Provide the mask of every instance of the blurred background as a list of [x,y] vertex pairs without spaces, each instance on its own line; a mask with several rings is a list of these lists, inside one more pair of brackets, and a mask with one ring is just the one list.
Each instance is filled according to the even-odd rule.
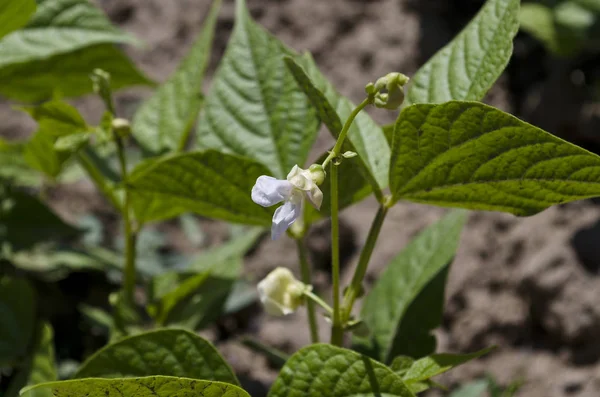
[[[600,206],[591,200],[555,207],[533,217],[520,218],[498,213],[472,212],[450,273],[443,325],[437,332],[439,351],[470,352],[495,344],[496,351],[436,379],[451,388],[490,373],[503,386],[520,379],[524,382],[517,396],[599,396],[600,392]],[[296,51],[310,51],[323,72],[341,92],[355,101],[362,100],[364,84],[394,70],[409,76],[462,29],[485,1],[479,0],[247,0],[254,18]],[[513,59],[484,102],[513,114],[567,140],[600,154],[600,0],[539,1],[523,2],[522,29],[515,40]],[[210,5],[208,0],[94,0],[115,24],[142,40],[145,47],[126,50],[138,66],[156,81],[164,81],[188,50]],[[39,271],[37,289],[46,299],[43,306],[55,328],[57,355],[64,375],[106,341],[107,329],[81,314],[79,304],[107,307],[108,294],[118,288],[114,277],[103,272],[75,271],[64,275]],[[259,305],[253,304],[202,331],[227,358],[253,396],[263,396],[278,372],[266,360],[239,344],[239,336],[248,334],[289,353],[309,342],[304,312],[276,320],[263,314]],[[185,262],[190,256],[228,239],[240,231],[236,227],[191,216],[148,229],[140,238],[140,268],[150,273]],[[67,221],[87,228],[86,238],[119,251],[120,229],[118,218],[90,183],[75,172],[68,184],[47,188],[43,193],[53,209]],[[383,268],[418,231],[441,216],[443,209],[403,202],[392,209],[385,224],[369,270],[368,281],[372,282]],[[347,283],[377,206],[374,200],[367,200],[342,213],[342,259]],[[274,243],[264,236],[245,259],[244,272],[251,283],[261,279],[275,266],[287,266],[297,270],[294,242],[286,237]],[[329,294],[329,226],[324,222],[311,231],[308,242],[316,272],[315,288],[319,293]],[[35,123],[3,100],[0,104],[0,138],[13,139],[26,137],[34,131]],[[219,19],[208,81],[226,46],[234,18],[233,1],[225,1]],[[119,114],[128,117],[151,92],[145,89],[129,89],[117,95]],[[98,98],[86,97],[73,101],[88,119],[97,123],[103,111]],[[327,133],[322,131],[313,152],[313,159],[333,144]],[[395,120],[394,112],[373,111],[374,119],[386,124]],[[326,323],[322,321],[322,337],[328,337]],[[434,391],[426,395],[445,395]]]

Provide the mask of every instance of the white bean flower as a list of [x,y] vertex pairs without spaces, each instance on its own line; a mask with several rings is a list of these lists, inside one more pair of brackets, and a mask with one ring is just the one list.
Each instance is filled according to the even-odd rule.
[[290,270],[282,267],[278,267],[268,274],[257,286],[260,300],[268,314],[275,316],[284,316],[293,313],[304,301],[303,292],[307,290],[309,291],[313,288],[305,284],[295,278]]
[[251,196],[254,202],[264,207],[268,207],[283,202],[283,205],[275,211],[272,221],[271,235],[273,240],[279,238],[302,214],[305,199],[319,210],[324,196],[318,186],[324,180],[324,173],[321,165],[313,165],[307,171],[295,165],[288,175],[286,180],[281,180],[268,176],[260,176],[252,189]]

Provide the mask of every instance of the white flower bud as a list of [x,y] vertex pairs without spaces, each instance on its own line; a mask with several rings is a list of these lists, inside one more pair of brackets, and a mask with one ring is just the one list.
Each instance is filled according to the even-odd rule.
[[267,313],[274,316],[284,316],[292,313],[304,302],[303,293],[306,289],[311,291],[312,287],[306,285],[295,278],[290,270],[282,267],[278,267],[268,274],[257,286],[260,300],[264,306]]

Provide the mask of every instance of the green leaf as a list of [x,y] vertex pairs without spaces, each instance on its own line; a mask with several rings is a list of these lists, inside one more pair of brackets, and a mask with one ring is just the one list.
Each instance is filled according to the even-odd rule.
[[259,206],[251,200],[250,192],[257,178],[270,172],[264,166],[249,159],[210,150],[203,152],[197,152],[171,156],[158,161],[151,165],[143,165],[133,171],[128,183],[131,191],[132,204],[140,221],[148,221],[166,219],[187,212],[194,212],[204,216],[235,222],[266,226],[270,226],[272,211]]
[[[17,373],[12,379],[5,396],[8,397],[15,397],[19,395],[19,390],[26,385],[33,385],[38,383],[54,381],[58,379],[57,371],[55,365],[55,357],[53,335],[54,335],[52,327],[47,323],[43,322],[38,325],[33,348],[25,361],[25,364],[19,369]],[[41,390],[35,394],[35,397],[52,397],[52,394],[45,390]]]
[[382,364],[353,351],[325,344],[316,344],[304,348],[300,350],[290,358],[275,381],[268,395],[270,397],[304,396],[309,397],[319,397],[323,396],[334,397],[366,396],[373,395],[385,397],[395,396],[408,397],[414,395],[404,383],[401,377]]
[[133,122],[133,134],[139,143],[147,150],[154,153],[166,150],[176,150],[181,148],[185,145],[190,131],[200,109],[202,101],[201,96],[201,89],[205,71],[210,57],[217,17],[220,9],[221,0],[215,0],[209,14],[204,22],[204,26],[189,53],[166,83],[161,86],[151,98],[144,103],[136,113]]
[[26,24],[29,19],[34,13],[36,9],[36,2],[33,0],[5,0],[0,3],[0,38],[15,30],[20,28]]
[[38,123],[40,130],[55,137],[70,135],[84,132],[89,129],[88,125],[75,107],[61,100],[52,100],[39,106],[31,107],[22,107],[21,109],[30,114]]
[[209,148],[245,156],[265,165],[273,176],[283,178],[296,164],[303,167],[318,130],[318,120],[314,110],[285,66],[282,57],[292,52],[252,20],[246,8],[245,0],[237,0],[235,26],[225,54],[215,75],[211,89],[200,117],[197,136],[199,148]]
[[[346,98],[340,95],[318,69],[309,53],[302,56],[285,58],[286,65],[291,71],[298,84],[311,101],[321,119],[335,138],[339,135],[344,123],[355,107],[353,103]],[[349,150],[358,153],[358,158],[353,160],[359,162],[362,175],[372,186],[376,193],[386,187],[388,182],[388,175],[390,151],[380,128],[364,110],[356,118],[348,133],[347,140],[343,147],[342,152]]]
[[89,75],[96,68],[100,68],[110,73],[112,90],[117,90],[124,87],[136,85],[152,85],[151,81],[139,71],[123,53],[111,44],[100,44],[64,54],[58,55],[42,60],[9,65],[0,69],[0,94],[13,99],[25,102],[34,102],[46,100],[57,94],[67,97],[78,96],[92,92],[92,85]]
[[600,195],[600,157],[554,136],[511,115],[489,106],[472,102],[450,102],[442,105],[415,105],[403,110],[396,124],[390,175],[390,187],[394,198],[439,205],[488,210],[498,210],[520,215],[532,215],[553,205]]
[[9,366],[15,360],[23,359],[27,353],[29,347],[34,333],[34,327],[36,307],[35,296],[34,290],[27,280],[3,276],[0,281],[0,366]]
[[410,384],[424,381],[443,373],[453,368],[480,357],[490,352],[495,347],[491,347],[469,354],[451,354],[445,353],[435,354],[415,361],[402,377],[407,384]]
[[414,76],[411,80],[411,84],[406,95],[405,105],[417,103],[440,103],[452,100],[481,100],[503,71],[512,55],[513,45],[512,41],[519,28],[519,0],[488,0],[476,16],[461,32],[457,37],[433,56]]
[[[444,300],[434,290],[428,295],[420,296],[426,286],[442,272],[454,256],[466,217],[465,211],[456,210],[449,213],[438,222],[428,227],[406,246],[400,254],[394,258],[383,273],[374,287],[366,296],[361,312],[361,318],[368,324],[372,334],[372,347],[376,356],[385,362],[390,362],[396,355],[411,353],[429,354],[436,343],[431,341],[430,330],[439,324],[442,312],[438,309],[429,311],[425,304],[439,305],[438,300]],[[421,309],[420,316],[407,316],[407,313],[416,302]],[[398,332],[408,330],[413,327],[420,331],[412,330],[408,338]],[[411,350],[407,351],[408,346]]]
[[98,351],[84,362],[74,377],[81,378],[101,377],[106,378],[138,377],[154,375],[164,375],[223,382],[238,385],[239,382],[229,366],[219,354],[212,344],[191,332],[178,329],[159,329],[129,337],[107,346]]
[[45,389],[50,391],[56,397],[170,397],[175,395],[203,397],[251,397],[245,391],[237,386],[220,382],[165,376],[149,376],[151,377],[106,379],[94,378],[45,383],[29,387],[21,391],[21,395],[25,397],[33,397],[30,393]]
[[76,228],[66,223],[48,207],[38,199],[20,190],[0,187],[0,242],[9,243],[13,251],[18,251],[31,248],[36,244],[41,242],[60,241],[77,236],[80,231]]
[[80,133],[60,137],[55,141],[54,145],[54,149],[59,152],[75,153],[81,149],[89,143],[92,133]]
[[54,179],[61,173],[65,164],[70,159],[70,153],[57,151],[54,147],[57,138],[45,133],[39,129],[25,145],[24,152],[24,157],[26,161],[31,167],[40,171]]
[[38,2],[37,11],[25,28],[14,32],[0,40],[0,68],[14,64],[44,60],[59,54],[68,53],[97,44],[134,42],[132,38],[113,26],[100,9],[87,0],[44,0]]

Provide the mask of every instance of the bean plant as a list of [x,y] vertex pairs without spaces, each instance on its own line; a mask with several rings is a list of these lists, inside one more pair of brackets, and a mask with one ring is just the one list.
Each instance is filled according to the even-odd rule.
[[[412,76],[394,70],[365,82],[364,97],[357,106],[341,94],[321,72],[309,53],[297,53],[251,19],[245,0],[236,0],[234,29],[206,94],[201,90],[222,1],[215,0],[188,55],[165,83],[157,85],[141,73],[116,45],[139,43],[112,25],[100,11],[85,0],[3,0],[0,5],[0,94],[17,102],[37,123],[38,129],[27,141],[0,141],[2,208],[0,218],[3,258],[18,270],[0,277],[0,365],[15,372],[6,395],[80,397],[248,396],[231,367],[210,342],[195,333],[235,306],[243,256],[269,227],[271,239],[293,238],[301,274],[280,266],[256,283],[256,296],[269,316],[285,316],[306,309],[311,343],[289,356],[253,341],[254,349],[271,355],[280,370],[268,396],[413,396],[440,385],[431,378],[489,352],[491,348],[464,354],[437,353],[433,330],[441,324],[446,280],[469,210],[501,211],[520,216],[531,216],[553,205],[600,196],[600,157],[481,101],[508,64],[520,16],[519,0],[488,0],[471,22]],[[79,232],[44,205],[44,193],[49,185],[64,182],[73,167],[85,173],[123,221],[123,254],[85,250],[67,253],[54,243],[44,264],[60,263],[62,269],[115,268],[123,288],[111,296],[111,314],[92,308],[81,309],[110,327],[110,343],[92,354],[73,373],[59,380],[54,361],[53,330],[48,321],[37,314],[35,292],[28,278],[32,238],[52,241]],[[241,234],[175,271],[147,275],[138,254],[139,237],[147,225],[174,219],[188,213],[247,226]],[[393,258],[372,287],[364,281],[386,217],[393,207],[405,201],[455,208],[423,231]],[[348,286],[340,278],[340,210],[352,217],[353,205],[371,196],[379,204]],[[314,290],[306,237],[313,224],[328,218],[331,224],[331,295]],[[112,92],[131,85],[155,86],[154,94],[138,108],[130,121],[117,111]],[[92,125],[65,99],[90,93],[100,98],[104,114],[98,125]],[[330,132],[336,143],[313,163],[306,163],[322,124]],[[398,117],[393,125],[378,125],[366,110],[381,108]],[[320,316],[330,324],[329,340],[320,340]],[[142,158],[133,162],[127,151],[133,146],[141,148]],[[145,304],[136,298],[136,291],[145,292]]]

